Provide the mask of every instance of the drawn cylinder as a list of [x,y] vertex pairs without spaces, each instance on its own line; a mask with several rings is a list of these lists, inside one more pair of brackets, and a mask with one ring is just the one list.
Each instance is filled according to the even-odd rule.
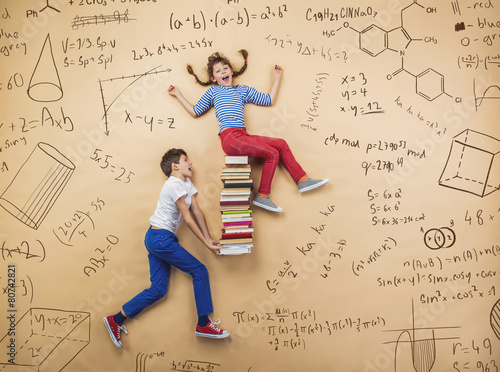
[[26,225],[32,228],[37,229],[50,210],[69,180],[76,166],[56,149],[49,144],[41,142],[37,145],[0,198],[0,206]]

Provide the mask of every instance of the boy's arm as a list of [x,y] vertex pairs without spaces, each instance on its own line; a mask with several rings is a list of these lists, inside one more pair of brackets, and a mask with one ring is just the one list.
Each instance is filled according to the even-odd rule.
[[273,84],[268,94],[270,95],[271,99],[271,105],[274,103],[278,93],[280,81],[282,76],[283,70],[280,66],[276,65],[275,64],[274,71],[274,77]]
[[194,111],[193,106],[183,95],[180,90],[176,87],[172,85],[171,84],[167,92],[171,95],[177,98],[184,108],[193,118],[197,118],[198,117]]
[[[191,214],[187,205],[184,198],[180,197],[176,202],[176,204],[180,211],[189,228],[195,235],[204,245],[215,253],[219,255],[220,251],[218,246],[214,244],[214,242],[211,238],[205,223],[204,226],[205,232],[202,232],[196,221]],[[192,204],[197,204],[193,195],[192,200]],[[208,240],[205,234],[209,237]],[[197,208],[201,211],[199,207]]]
[[202,233],[207,240],[208,241],[213,244],[217,244],[219,242],[212,239],[212,238],[207,225],[204,213],[199,205],[196,199],[194,194],[192,197],[191,207],[191,211],[198,226],[202,232]]

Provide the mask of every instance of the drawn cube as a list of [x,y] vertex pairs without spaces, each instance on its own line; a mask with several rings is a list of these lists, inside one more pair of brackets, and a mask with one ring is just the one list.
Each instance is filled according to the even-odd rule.
[[468,129],[454,137],[447,161],[439,181],[440,185],[470,193],[483,197],[499,189],[500,187],[500,158],[497,156],[500,152],[500,141],[490,136]]
[[[0,359],[0,371],[5,372],[23,371],[45,372],[60,371],[78,355],[90,342],[90,313],[84,312],[68,311],[44,308],[31,308],[16,322],[11,322],[9,330],[0,341],[0,347],[2,351]],[[17,317],[17,313],[10,312],[6,315]]]

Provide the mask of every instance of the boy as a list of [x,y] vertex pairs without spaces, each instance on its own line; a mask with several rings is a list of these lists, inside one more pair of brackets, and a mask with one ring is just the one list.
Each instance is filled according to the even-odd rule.
[[191,275],[193,279],[194,292],[198,318],[195,334],[202,337],[219,338],[229,337],[229,332],[219,329],[209,316],[213,309],[207,268],[180,245],[175,234],[181,222],[185,220],[188,226],[198,239],[208,248],[218,255],[220,254],[218,242],[212,239],[208,229],[204,214],[197,202],[195,195],[197,191],[190,179],[192,175],[192,163],[188,160],[186,152],[181,149],[171,149],[163,155],[160,165],[163,172],[168,178],[162,188],[156,208],[149,221],[151,225],[146,234],[145,243],[147,249],[150,268],[151,287],[143,291],[122,306],[122,310],[115,315],[110,315],[103,319],[112,340],[117,347],[122,348],[120,333],[122,329],[127,334],[126,328],[122,323],[128,318],[133,318],[144,309],[158,300],[166,294],[171,265]]

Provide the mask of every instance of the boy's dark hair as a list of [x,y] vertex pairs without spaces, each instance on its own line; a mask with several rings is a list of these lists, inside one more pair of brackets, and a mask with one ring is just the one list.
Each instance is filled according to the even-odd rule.
[[187,157],[187,153],[182,149],[171,148],[164,154],[160,163],[160,166],[164,174],[169,178],[172,172],[172,163],[179,164],[180,158],[183,155]]
[[228,65],[233,71],[233,77],[236,77],[240,75],[247,69],[247,64],[248,52],[243,49],[238,52],[244,57],[244,64],[240,70],[234,71],[229,59],[222,54],[218,52],[214,53],[208,58],[207,67],[207,71],[209,76],[209,80],[205,82],[200,80],[193,70],[191,65],[187,64],[187,71],[195,77],[196,82],[204,86],[215,84],[217,84],[210,79],[213,77],[213,66],[220,62],[223,64]]

